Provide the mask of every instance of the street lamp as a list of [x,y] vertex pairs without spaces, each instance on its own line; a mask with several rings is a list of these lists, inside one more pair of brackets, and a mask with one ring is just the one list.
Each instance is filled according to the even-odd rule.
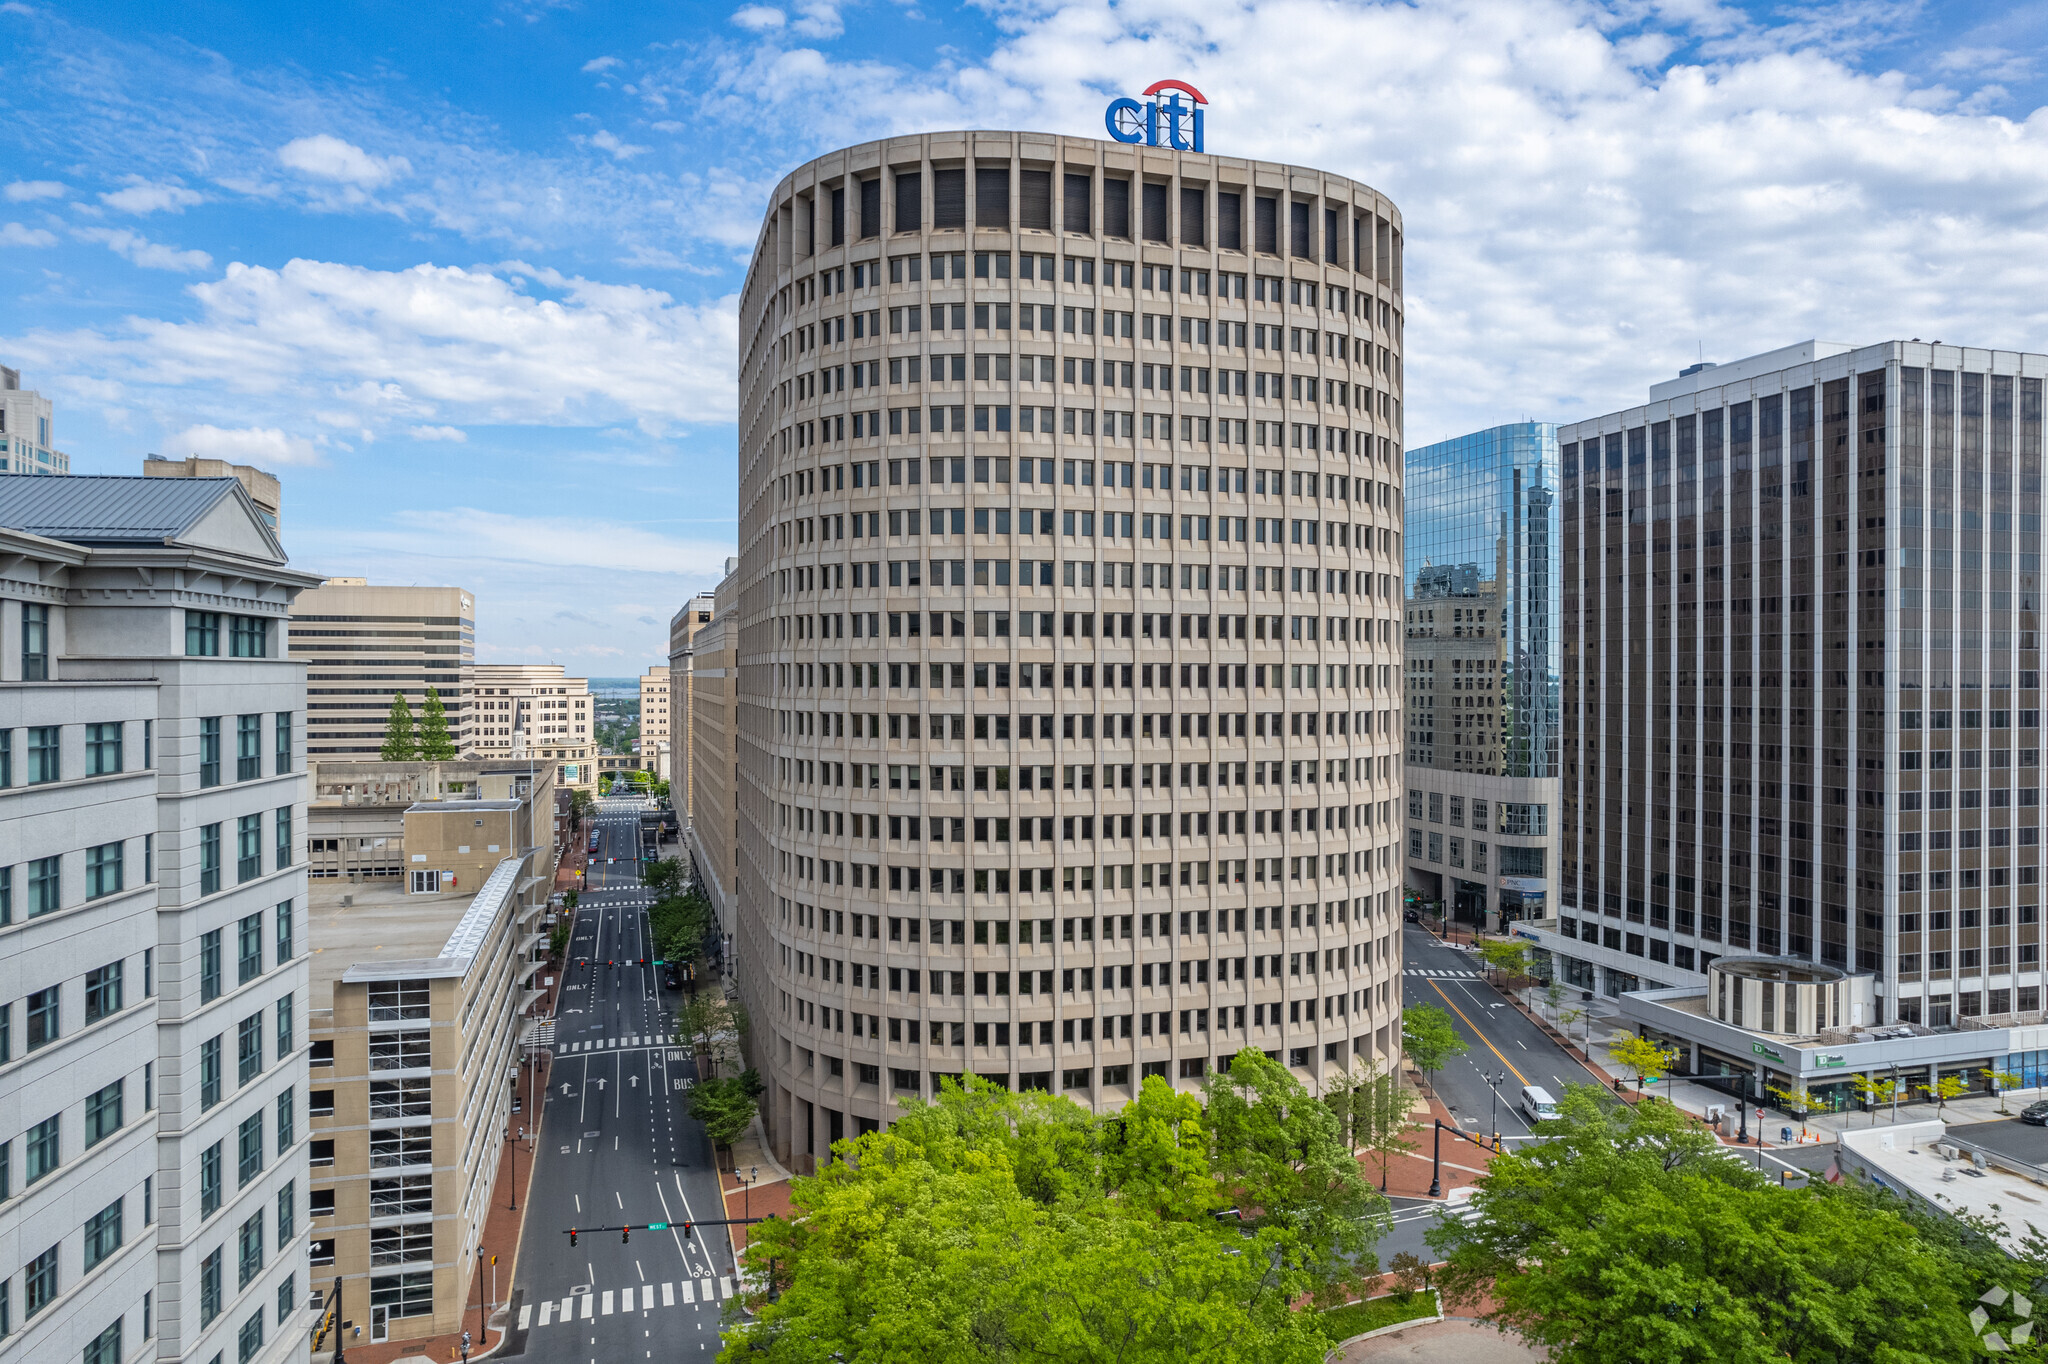
[[1433,1119],[1433,1162],[1432,1181],[1428,1196],[1434,1198],[1441,1196],[1441,1136],[1443,1125],[1440,1119]]
[[1498,1086],[1505,1082],[1506,1076],[1503,1071],[1490,1074],[1483,1073],[1482,1077],[1489,1087],[1492,1099],[1491,1127],[1494,1150],[1500,1150],[1501,1140],[1498,1124]]
[[750,1199],[751,1183],[758,1181],[758,1167],[750,1167],[748,1179],[742,1181],[743,1185],[743,1217],[750,1217]]
[[[485,1333],[485,1310],[483,1276],[485,1249],[480,1240],[476,1249],[477,1259],[478,1315],[477,1340],[481,1342]],[[465,1332],[463,1356],[467,1361],[469,1350],[469,1334]]]

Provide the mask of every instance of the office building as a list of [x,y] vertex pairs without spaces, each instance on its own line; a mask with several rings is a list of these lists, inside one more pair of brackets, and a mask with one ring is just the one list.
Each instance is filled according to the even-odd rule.
[[597,777],[595,721],[587,679],[567,677],[562,664],[487,664],[475,668],[477,724],[482,732],[476,746],[482,756],[519,758],[556,763],[556,781],[565,788],[580,787],[595,791]]
[[1569,983],[1622,996],[1623,1017],[1686,1048],[1687,1066],[1759,1095],[1765,1085],[1809,1084],[1820,1104],[1845,1107],[1859,1072],[1917,1087],[1952,1073],[1981,1088],[1983,1069],[2015,1070],[2033,1087],[2042,1068],[2038,603],[2043,388],[2048,356],[1898,340],[1860,347],[1812,341],[1655,383],[1644,405],[1559,428],[1563,481],[1565,732],[1558,917],[1531,929]]
[[237,481],[79,477],[0,480],[0,990],[0,1362],[142,1359],[283,1361],[304,1358],[307,1309],[306,942],[302,667],[284,656],[284,627],[294,596],[319,580],[296,571]]
[[[728,559],[729,572],[712,597],[709,619],[695,625],[688,651],[689,705],[690,810],[683,835],[699,882],[708,897],[722,934],[731,935],[737,910],[739,821],[737,610],[738,606],[737,559]],[[692,605],[706,601],[701,595]]]
[[194,456],[179,461],[151,453],[144,460],[143,476],[155,478],[235,478],[241,483],[267,524],[274,533],[280,530],[281,484],[275,475],[252,466]]
[[22,389],[20,371],[0,366],[0,474],[70,474],[70,456],[52,448],[54,413],[53,403],[36,391]]
[[771,1142],[785,1161],[806,1169],[840,1136],[887,1121],[897,1100],[967,1071],[1105,1106],[1123,1102],[1151,1074],[1188,1089],[1243,1047],[1263,1048],[1313,1086],[1355,1061],[1391,1062],[1398,1046],[1401,746],[1400,221],[1371,188],[1318,170],[1026,132],[965,132],[906,137],[840,150],[797,169],[776,187],[741,300],[737,762],[736,955]]
[[641,769],[651,771],[657,780],[670,780],[670,759],[672,743],[670,667],[664,664],[649,667],[639,681],[639,732],[638,751]]
[[1407,884],[1417,898],[1441,906],[1452,918],[1495,929],[1522,918],[1546,918],[1554,899],[1554,832],[1560,751],[1559,680],[1558,464],[1555,427],[1527,421],[1409,450],[1406,463],[1406,676]]
[[[341,1318],[363,1328],[362,1345],[418,1339],[462,1330],[465,1306],[491,1297],[476,1250],[491,1207],[506,1136],[540,1108],[524,1078],[532,1046],[547,1044],[550,1026],[531,1014],[541,997],[555,847],[549,765],[542,764],[531,787],[520,774],[485,784],[503,797],[426,800],[402,812],[407,874],[401,880],[353,884],[320,880],[312,903],[311,1198],[311,1268],[324,1287],[340,1283]],[[497,1291],[510,1293],[509,1265]]]
[[[701,627],[710,623],[715,606],[715,595],[707,593],[694,597],[671,618],[669,660],[671,699],[671,803],[686,830],[694,808],[693,702],[691,665],[694,656],[696,636]],[[728,572],[735,561],[728,560]]]
[[290,633],[290,655],[307,665],[309,702],[308,751],[313,758],[379,760],[394,695],[404,695],[414,717],[416,735],[429,688],[439,694],[458,754],[494,753],[479,730],[471,697],[475,659],[474,596],[461,588],[372,585],[360,577],[337,577],[302,595],[295,606]]

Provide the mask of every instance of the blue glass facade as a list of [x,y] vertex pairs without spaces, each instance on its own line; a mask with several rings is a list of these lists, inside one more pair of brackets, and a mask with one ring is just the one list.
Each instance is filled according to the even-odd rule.
[[1410,888],[1474,922],[1490,911],[1505,919],[1536,916],[1548,901],[1555,861],[1549,856],[1560,758],[1561,601],[1558,444],[1553,424],[1528,422],[1497,427],[1408,451],[1405,529],[1406,767],[1408,775]]

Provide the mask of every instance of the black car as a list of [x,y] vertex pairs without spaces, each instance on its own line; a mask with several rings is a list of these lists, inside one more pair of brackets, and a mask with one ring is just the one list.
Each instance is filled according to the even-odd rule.
[[2048,1126],[2048,1099],[2031,1103],[2020,1112],[2019,1117],[2021,1122],[2032,1125]]
[[670,989],[679,989],[682,985],[681,971],[678,965],[672,963],[665,966],[663,981],[665,986]]
[[1417,911],[1413,909],[1407,909],[1404,914],[1404,921],[1410,923],[1419,923],[1420,917]]

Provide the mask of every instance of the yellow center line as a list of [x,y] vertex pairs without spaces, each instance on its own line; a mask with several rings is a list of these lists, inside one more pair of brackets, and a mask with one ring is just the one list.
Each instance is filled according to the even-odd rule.
[[1526,1088],[1528,1080],[1487,1037],[1485,1033],[1452,1001],[1435,980],[1428,981],[1458,1017],[1466,1022],[1483,1043]]

